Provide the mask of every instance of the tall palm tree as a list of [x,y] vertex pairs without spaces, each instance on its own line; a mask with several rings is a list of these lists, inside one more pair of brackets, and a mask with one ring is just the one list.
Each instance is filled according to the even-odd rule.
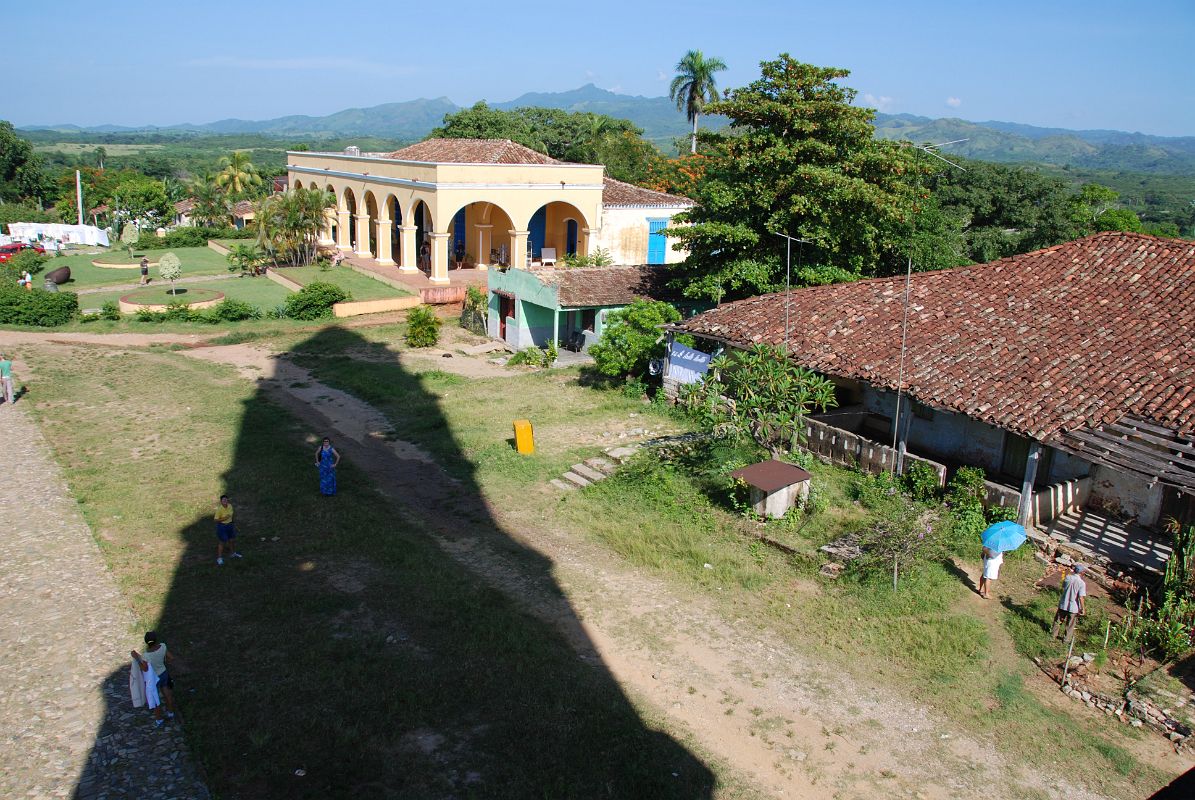
[[691,152],[695,154],[698,123],[698,118],[707,102],[712,102],[718,100],[718,92],[714,77],[714,73],[728,69],[721,59],[714,57],[706,58],[701,50],[689,50],[676,66],[677,74],[670,86],[670,98],[675,102],[678,109],[684,111],[693,128],[691,139]]
[[255,167],[250,161],[246,151],[234,151],[231,156],[223,158],[220,163],[221,170],[216,177],[216,184],[222,188],[233,198],[245,195],[253,188],[262,185],[262,180]]
[[258,243],[271,257],[276,265],[281,263],[306,265],[312,263],[316,256],[318,236],[325,224],[327,210],[335,206],[336,201],[333,195],[318,189],[295,188],[284,192],[271,194],[260,202],[257,215]]
[[216,177],[210,174],[205,174],[190,184],[190,192],[194,203],[190,216],[201,225],[207,227],[227,227],[230,223],[232,207],[230,202],[216,182]]

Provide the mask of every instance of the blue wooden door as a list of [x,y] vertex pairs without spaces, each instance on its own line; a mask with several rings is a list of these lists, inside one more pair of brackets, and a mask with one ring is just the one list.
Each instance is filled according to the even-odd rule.
[[666,238],[662,231],[667,227],[668,219],[650,219],[649,224],[648,264],[664,264],[666,256]]
[[571,255],[576,255],[578,243],[578,223],[571,219],[567,221],[566,232],[566,254]]
[[528,228],[529,234],[528,249],[532,259],[538,259],[545,241],[546,235],[546,207],[541,207],[533,216],[530,221]]
[[466,210],[462,208],[455,216],[453,222],[453,244],[452,251],[454,259],[458,253],[464,254],[466,250]]

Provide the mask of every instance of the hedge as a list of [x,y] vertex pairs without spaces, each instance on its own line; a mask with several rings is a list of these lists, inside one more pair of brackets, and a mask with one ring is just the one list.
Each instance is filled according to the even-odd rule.
[[144,231],[135,244],[136,250],[150,250],[189,247],[205,247],[209,239],[251,239],[256,237],[256,231],[251,229],[192,227],[181,227],[170,231],[163,237],[159,237],[152,231]]
[[286,316],[296,320],[313,320],[332,316],[332,305],[351,299],[351,295],[339,286],[323,282],[314,282],[305,286],[298,292],[287,297],[285,302]]
[[79,308],[77,295],[69,292],[49,292],[42,289],[27,290],[19,286],[0,286],[0,324],[21,325],[41,327],[55,327],[68,323],[77,316]]

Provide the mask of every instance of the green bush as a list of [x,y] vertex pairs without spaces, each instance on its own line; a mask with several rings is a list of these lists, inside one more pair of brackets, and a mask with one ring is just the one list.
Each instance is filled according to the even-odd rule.
[[99,315],[102,319],[113,321],[120,320],[122,315],[117,301],[108,301],[102,305]]
[[894,496],[900,493],[899,481],[892,473],[885,471],[878,474],[861,474],[857,476],[852,486],[853,497],[865,507],[873,510],[885,505]]
[[940,489],[938,471],[924,461],[909,460],[902,476],[902,481],[907,492],[916,500],[922,502],[931,502],[937,500]]
[[628,375],[643,375],[647,370],[650,359],[664,356],[664,344],[660,329],[662,325],[679,322],[682,315],[667,302],[637,299],[631,305],[608,315],[600,341],[589,348],[588,352],[594,358],[597,369],[601,374],[612,377]]
[[253,238],[256,234],[250,229],[239,230],[235,228],[209,228],[196,226],[177,228],[169,232],[163,237],[159,237],[152,231],[143,232],[135,243],[135,250],[154,250],[187,247],[204,247],[210,239],[238,239]]
[[25,271],[35,275],[43,270],[46,262],[50,260],[49,256],[40,254],[31,249],[20,251],[6,262],[0,265],[0,278],[3,282],[15,284]]
[[1016,521],[1018,514],[1017,508],[1013,506],[990,506],[985,513],[986,521],[991,524],[1003,521]]
[[216,321],[229,322],[256,319],[261,319],[262,311],[256,306],[246,302],[225,298],[207,313]]
[[982,468],[974,467],[961,467],[950,480],[947,487],[947,502],[952,508],[973,505],[982,505],[986,499],[985,474]]
[[428,305],[421,305],[412,309],[408,316],[408,323],[405,338],[407,344],[412,347],[429,347],[437,344],[441,321]]
[[23,325],[42,327],[55,327],[68,323],[78,315],[78,299],[76,294],[67,292],[50,292],[40,289],[27,290],[13,285],[0,286],[0,324]]
[[340,287],[333,284],[321,282],[313,282],[294,294],[288,296],[285,302],[286,316],[298,320],[314,320],[332,316],[334,304],[349,300],[352,296]]
[[463,304],[460,323],[461,327],[481,336],[487,335],[488,300],[485,292],[475,286],[469,286],[466,290],[466,296]]

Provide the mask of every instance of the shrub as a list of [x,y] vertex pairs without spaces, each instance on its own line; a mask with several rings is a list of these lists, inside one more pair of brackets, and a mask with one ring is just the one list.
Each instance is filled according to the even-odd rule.
[[246,302],[225,298],[208,312],[214,321],[232,322],[245,320],[258,319],[262,318],[262,312],[258,307]]
[[907,492],[916,500],[922,502],[931,502],[937,499],[940,490],[938,472],[927,463],[910,459],[902,476],[902,481]]
[[255,234],[250,230],[239,230],[235,228],[214,228],[194,226],[177,228],[168,232],[164,237],[159,237],[153,232],[142,233],[135,243],[136,250],[157,250],[181,247],[204,247],[210,239],[239,239],[252,238]]
[[163,314],[164,321],[190,321],[193,314],[192,310],[184,303],[180,301],[173,301],[168,304]]
[[280,305],[268,310],[267,309],[264,315],[266,319],[273,320],[286,319],[288,314],[286,305]]
[[56,327],[67,323],[77,316],[79,311],[77,295],[69,292],[48,292],[42,289],[26,290],[13,285],[0,286],[0,324],[24,325],[40,327]]
[[896,491],[875,505],[875,520],[859,534],[859,544],[864,554],[854,565],[864,572],[891,574],[893,582],[893,591],[897,589],[899,576],[906,574],[927,562],[941,558],[944,554],[942,532],[937,511],[915,505],[913,500]]
[[665,302],[641,299],[637,299],[625,308],[610,314],[600,340],[589,348],[588,352],[594,358],[597,369],[601,374],[613,377],[644,374],[651,359],[664,356],[664,346],[660,326],[680,321],[681,315],[673,306]]
[[852,492],[855,499],[868,509],[876,509],[888,502],[889,498],[899,493],[899,482],[891,472],[885,471],[877,474],[862,474],[858,475],[852,486]]
[[135,317],[138,322],[157,323],[162,322],[166,319],[164,312],[155,311],[147,308],[138,308],[135,313]]
[[351,295],[339,286],[323,282],[312,282],[298,292],[287,297],[285,304],[286,316],[298,320],[314,320],[331,316],[333,312],[333,305],[350,299]]
[[3,279],[7,282],[15,283],[25,271],[35,275],[43,270],[46,262],[50,260],[49,256],[37,253],[35,250],[29,249],[17,253],[2,265],[3,273]]
[[507,365],[523,365],[541,368],[551,367],[556,361],[558,354],[554,340],[550,340],[547,347],[542,349],[532,346],[525,348],[512,356],[507,360]]
[[461,327],[479,335],[487,335],[487,327],[488,301],[485,293],[475,286],[469,286],[466,290],[466,294],[461,315]]
[[108,301],[102,305],[99,315],[99,317],[106,320],[115,321],[121,319],[122,314],[116,301]]
[[1018,514],[1017,508],[1013,506],[990,506],[985,513],[986,521],[991,524],[1003,521],[1016,521]]
[[421,305],[412,309],[408,316],[408,323],[405,338],[409,347],[429,347],[437,344],[441,322],[428,305]]
[[229,271],[239,271],[244,274],[256,274],[260,266],[264,263],[265,255],[259,250],[255,244],[239,244],[232,247],[226,258],[229,264]]
[[973,505],[982,505],[986,499],[985,474],[982,468],[974,467],[961,467],[950,480],[947,487],[947,502],[952,508]]

